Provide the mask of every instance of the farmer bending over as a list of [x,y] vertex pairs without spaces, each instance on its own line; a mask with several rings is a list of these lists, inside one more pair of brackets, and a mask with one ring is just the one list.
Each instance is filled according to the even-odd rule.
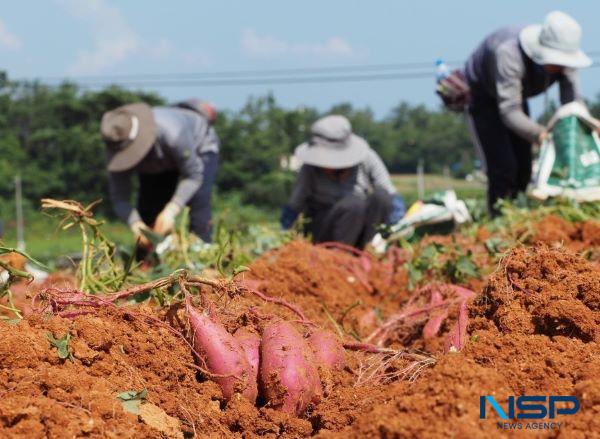
[[[155,233],[164,235],[172,230],[176,216],[184,206],[190,205],[190,230],[207,242],[211,241],[211,190],[217,173],[219,150],[219,140],[212,125],[217,114],[212,106],[202,101],[192,99],[172,107],[151,107],[142,103],[126,105],[104,114],[101,123],[101,133],[108,150],[109,191],[117,216],[128,223],[136,239],[142,248],[149,248],[150,244],[141,230],[152,228]],[[134,174],[138,177],[139,185],[137,208],[131,205],[132,187]]]
[[404,213],[404,204],[402,199],[398,196],[385,166],[376,152],[371,149],[366,141],[353,133],[350,123],[344,116],[331,115],[318,120],[312,125],[310,139],[296,148],[295,154],[303,164],[299,172],[292,195],[282,212],[281,223],[284,229],[290,228],[300,213],[304,213],[308,220],[307,230],[312,236],[315,242],[335,241],[361,248],[374,236],[378,224],[398,221]]
[[581,99],[576,69],[591,66],[591,61],[579,48],[581,29],[577,22],[565,13],[556,11],[548,14],[542,25],[502,28],[489,35],[467,60],[465,74],[471,93],[471,98],[468,113],[475,142],[485,158],[488,180],[488,207],[492,213],[497,213],[493,207],[499,198],[513,198],[517,193],[525,190],[530,179],[532,170],[532,144],[540,144],[547,135],[545,128],[529,117],[527,98],[540,94],[557,81],[560,86],[560,99],[562,104]]

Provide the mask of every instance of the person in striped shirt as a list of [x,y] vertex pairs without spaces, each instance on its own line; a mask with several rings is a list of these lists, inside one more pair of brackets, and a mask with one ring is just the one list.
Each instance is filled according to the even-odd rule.
[[388,170],[379,156],[364,139],[353,133],[351,125],[346,117],[338,115],[330,115],[316,121],[311,128],[310,139],[296,148],[295,155],[302,164],[292,193],[282,212],[281,221],[282,228],[289,229],[302,212],[308,221],[304,231],[312,236],[314,242],[336,241],[360,248],[364,247],[373,237],[379,224],[397,222],[405,213],[405,205],[392,183]]

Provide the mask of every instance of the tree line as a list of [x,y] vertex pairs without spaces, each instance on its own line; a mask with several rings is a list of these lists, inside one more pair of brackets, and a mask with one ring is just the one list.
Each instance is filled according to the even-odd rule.
[[[278,104],[272,95],[250,98],[240,111],[221,111],[216,123],[221,142],[221,159],[217,187],[220,195],[238,191],[243,202],[261,206],[276,207],[285,202],[293,181],[293,173],[281,167],[282,159],[289,156],[297,145],[306,139],[311,124],[321,115],[331,113],[344,114],[349,118],[356,133],[364,137],[381,156],[393,173],[413,173],[420,159],[424,161],[426,172],[440,172],[447,165],[457,177],[470,172],[476,164],[476,155],[462,117],[442,109],[432,110],[424,106],[401,102],[385,117],[377,119],[369,108],[356,108],[348,103],[337,104],[324,113],[310,107],[287,109]],[[99,133],[99,123],[103,112],[127,103],[143,101],[151,105],[168,105],[165,98],[155,93],[128,90],[115,86],[98,91],[86,91],[71,83],[50,87],[37,83],[8,81],[4,78],[0,82],[0,198],[4,206],[14,195],[14,177],[18,172],[22,176],[24,196],[30,206],[37,207],[39,198],[47,197],[75,199],[84,203],[107,197],[107,183],[105,167],[105,148]],[[104,202],[100,208],[106,215],[111,215],[109,202]],[[590,106],[593,112],[600,113],[600,98]]]

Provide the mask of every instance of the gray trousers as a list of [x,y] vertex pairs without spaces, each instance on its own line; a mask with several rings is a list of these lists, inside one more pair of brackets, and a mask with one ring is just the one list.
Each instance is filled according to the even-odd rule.
[[326,205],[314,203],[310,203],[307,212],[307,216],[310,221],[306,231],[312,234],[314,243],[333,241],[344,243],[361,249],[372,239],[376,232],[376,227],[380,224],[385,223],[392,210],[392,196],[384,190],[378,188],[367,197],[360,197],[354,194],[348,194],[332,205]]
[[[211,203],[212,191],[216,178],[219,160],[219,153],[209,152],[200,155],[204,165],[204,173],[202,185],[189,201],[190,213],[190,230],[200,237],[204,242],[212,242],[212,207]],[[179,181],[179,173],[174,171],[157,174],[139,174],[140,185],[137,208],[143,221],[148,225],[152,225],[159,214],[172,197]]]

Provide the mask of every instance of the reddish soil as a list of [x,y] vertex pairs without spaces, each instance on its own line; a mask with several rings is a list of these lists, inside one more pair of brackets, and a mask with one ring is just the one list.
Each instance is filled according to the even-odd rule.
[[572,224],[567,222],[559,217],[553,215],[549,215],[536,224],[532,242],[539,242],[548,244],[557,247],[563,246],[574,252],[586,252],[586,258],[593,260],[600,261],[600,223],[591,221]]
[[400,256],[390,256],[395,261],[385,260],[381,262],[366,256],[362,259],[354,256],[347,252],[314,246],[302,241],[295,241],[264,256],[252,264],[249,276],[260,281],[261,290],[270,296],[279,297],[294,301],[304,310],[308,318],[334,330],[331,320],[327,318],[326,311],[338,322],[345,313],[343,321],[348,331],[352,330],[364,335],[377,324],[378,319],[388,308],[392,312],[398,309],[400,304],[409,296],[407,274],[404,268],[395,262]]
[[[491,277],[484,291],[472,303],[470,309],[469,341],[463,351],[438,357],[438,362],[410,386],[400,382],[387,392],[389,401],[360,409],[361,414],[347,431],[350,436],[421,437],[490,437],[507,433],[497,429],[495,420],[479,420],[479,395],[493,395],[503,407],[509,395],[575,395],[580,399],[581,409],[577,415],[556,419],[564,423],[559,430],[536,432],[541,437],[593,437],[600,429],[600,333],[600,309],[598,305],[600,294],[600,271],[596,265],[566,251],[541,246],[532,248],[518,248],[506,257],[501,267]],[[522,431],[513,435],[527,433],[535,437],[535,433]]]
[[[29,283],[24,280],[20,280],[9,288],[12,294],[13,304],[20,310],[23,315],[29,315],[31,312],[31,305],[32,297],[38,292],[47,288],[51,288],[66,289],[75,288],[77,284],[77,280],[73,274],[66,272],[56,272],[50,274],[47,278],[40,282],[36,281]],[[10,316],[11,313],[8,310],[0,308],[0,316]],[[6,297],[0,299],[0,305],[8,305],[8,298]]]
[[[527,435],[531,437],[593,437],[600,427],[600,266],[588,257],[598,251],[600,236],[598,224],[588,223],[563,228],[555,219],[545,219],[536,229],[533,246],[518,247],[505,254],[499,263],[481,249],[489,235],[482,229],[472,238],[455,237],[463,249],[472,248],[477,264],[486,270],[479,285],[470,285],[478,295],[469,302],[466,344],[462,351],[443,354],[443,342],[458,317],[458,306],[452,306],[436,335],[425,340],[421,334],[428,319],[407,320],[386,342],[399,349],[400,343],[429,352],[436,359],[431,366],[405,357],[393,361],[377,355],[347,351],[348,367],[329,377],[328,395],[302,417],[291,417],[265,407],[256,407],[240,397],[224,404],[218,386],[202,377],[193,366],[194,359],[186,343],[161,324],[145,324],[139,313],[174,323],[162,310],[144,308],[108,308],[98,313],[69,319],[32,314],[17,325],[0,324],[0,437],[193,437],[308,437],[491,437]],[[362,339],[408,304],[427,303],[430,298],[407,290],[407,274],[402,264],[409,256],[398,250],[382,260],[295,241],[256,260],[246,278],[258,280],[261,292],[296,303],[311,321],[333,330],[338,326]],[[510,395],[576,395],[582,405],[577,415],[556,417],[561,429],[510,432],[497,429],[495,413],[485,420],[479,420],[479,396],[492,394],[503,407]],[[295,319],[292,313],[280,306],[230,292],[219,301],[228,330],[258,322],[256,314],[248,312],[249,304],[260,305],[260,312]],[[148,389],[141,416],[124,412],[117,393]],[[73,360],[61,360],[47,338],[48,331],[58,337],[70,332]],[[379,365],[386,360],[385,375],[369,376],[369,366]]]

